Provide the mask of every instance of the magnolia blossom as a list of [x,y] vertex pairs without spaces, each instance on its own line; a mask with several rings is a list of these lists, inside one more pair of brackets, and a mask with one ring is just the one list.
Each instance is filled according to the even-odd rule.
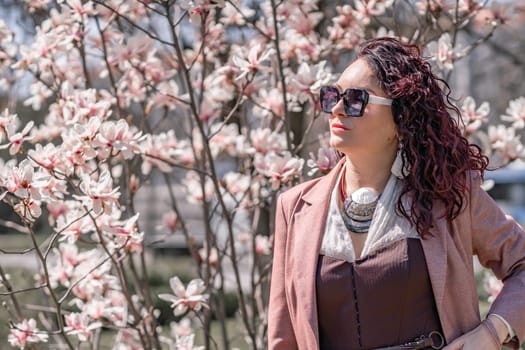
[[282,93],[279,88],[272,88],[268,90],[264,89],[260,90],[257,99],[258,104],[254,108],[254,114],[259,115],[264,118],[267,117],[271,117],[275,116],[279,118],[283,118],[285,113],[284,106],[282,98]]
[[109,224],[104,225],[102,228],[105,232],[113,235],[128,236],[133,233],[137,232],[137,226],[136,222],[140,214],[138,213],[126,220],[120,221],[115,221]]
[[80,313],[72,313],[65,316],[66,327],[64,327],[65,332],[68,334],[77,336],[80,341],[87,341],[91,336],[94,330],[98,328],[102,327],[102,322],[96,321],[91,323],[87,315]]
[[185,189],[187,193],[187,198],[190,203],[199,204],[205,201],[210,201],[213,196],[214,192],[214,186],[212,180],[207,176],[205,176],[204,181],[204,191],[201,185],[201,181],[200,176],[193,172],[188,172],[186,176],[182,181]]
[[131,159],[134,155],[141,152],[140,142],[145,139],[141,131],[137,131],[135,127],[130,127],[128,123],[123,119],[117,121],[119,122],[108,121],[104,122],[100,127],[94,144],[97,148],[99,156],[106,158],[110,155],[112,151],[120,152],[124,159]]
[[483,285],[485,290],[489,295],[488,300],[491,304],[499,294],[502,288],[503,288],[503,284],[502,281],[498,280],[493,274],[486,272],[483,279]]
[[194,333],[191,325],[191,321],[188,317],[184,317],[178,322],[171,322],[170,324],[171,334],[173,337],[177,337],[188,336]]
[[182,0],[177,3],[182,9],[186,10],[190,13],[190,17],[192,21],[197,21],[198,17],[207,12],[214,7],[218,7],[223,8],[225,4],[224,0]]
[[354,49],[363,39],[365,34],[362,26],[359,21],[353,8],[349,5],[344,5],[342,6],[336,6],[336,10],[338,15],[333,17],[332,20],[333,25],[328,27],[329,38],[328,36],[330,45],[334,46],[336,50],[347,49]]
[[82,175],[82,181],[80,185],[80,188],[85,195],[83,196],[74,196],[75,198],[83,201],[88,208],[92,208],[95,214],[98,215],[104,212],[108,215],[110,213],[113,205],[118,206],[118,199],[120,196],[119,187],[113,188],[113,183],[109,172],[105,171],[96,180],[86,174]]
[[509,105],[506,110],[506,115],[501,116],[501,120],[512,122],[512,126],[517,129],[523,129],[525,126],[525,97],[520,97],[516,99],[509,102]]
[[4,145],[0,145],[0,149],[3,149],[9,147],[9,151],[10,155],[14,155],[18,153],[24,141],[31,140],[31,136],[26,136],[34,125],[33,121],[28,122],[25,126],[21,132],[16,132],[15,126],[12,124],[8,125],[6,130],[7,138],[9,142]]
[[462,116],[465,127],[468,134],[472,133],[479,129],[482,124],[488,121],[487,117],[490,111],[490,107],[488,102],[483,102],[477,109],[474,99],[469,95],[464,101],[461,108]]
[[250,140],[255,152],[265,155],[266,154],[272,152],[280,153],[286,150],[286,138],[285,134],[275,132],[275,131],[269,128],[260,128],[251,130],[250,135]]
[[217,267],[219,263],[218,252],[216,248],[214,247],[208,250],[206,246],[198,250],[200,261],[206,264],[209,264],[210,267],[215,268]]
[[221,17],[220,21],[226,25],[231,25],[242,26],[246,24],[245,18],[249,18],[255,15],[255,10],[246,7],[239,3],[239,11],[230,3],[228,2],[221,12]]
[[313,99],[313,96],[318,94],[320,89],[324,85],[328,85],[333,78],[332,75],[325,66],[327,62],[326,61],[322,61],[316,65],[312,65],[302,62],[297,71],[297,74],[290,75],[289,88],[291,92],[295,92],[295,97],[299,103],[303,103]]
[[258,255],[269,255],[271,252],[270,242],[268,236],[256,235],[255,238],[255,253]]
[[488,138],[490,145],[493,150],[493,154],[491,156],[492,163],[496,165],[502,165],[507,163],[512,160],[525,156],[525,149],[520,140],[520,136],[515,134],[515,128],[507,128],[503,125],[490,125],[488,129]]
[[171,211],[166,213],[165,213],[162,218],[162,223],[163,221],[164,226],[170,230],[170,232],[175,232],[176,229],[178,224],[178,217],[175,211]]
[[143,161],[141,168],[143,174],[149,174],[154,166],[163,172],[171,172],[171,164],[177,164],[181,163],[188,166],[192,164],[194,160],[192,152],[188,141],[183,139],[179,141],[175,135],[175,131],[173,129],[156,135],[148,134],[140,146],[143,152]]
[[7,132],[8,128],[11,129],[17,129],[20,123],[18,116],[15,114],[10,114],[8,109],[6,108],[3,113],[0,117],[0,143],[4,142],[4,139],[7,139]]
[[388,7],[390,7],[394,2],[394,0],[355,0],[356,12],[356,17],[364,26],[369,25],[371,17],[378,16],[382,15]]
[[225,187],[229,193],[235,196],[240,195],[244,195],[249,188],[251,181],[251,177],[237,172],[229,172],[225,174],[223,179]]
[[267,60],[274,54],[275,50],[272,48],[263,48],[262,44],[257,44],[250,48],[250,50],[245,57],[243,53],[233,56],[232,60],[234,65],[240,69],[241,73],[236,77],[236,81],[242,79],[249,75],[254,74],[260,70],[267,70],[262,64]]
[[427,47],[429,53],[432,57],[432,60],[436,61],[439,68],[447,71],[452,70],[454,62],[459,56],[455,51],[452,46],[451,39],[449,33],[444,33],[439,39],[428,44]]
[[244,135],[239,135],[238,126],[235,124],[229,124],[225,125],[221,123],[222,124],[214,124],[211,129],[212,136],[209,140],[210,147],[214,156],[216,156],[224,151],[228,154],[232,156],[236,156],[239,148],[239,143],[243,145],[244,139]]
[[34,168],[29,160],[25,159],[17,166],[8,165],[6,173],[6,178],[4,178],[4,185],[8,191],[20,197],[25,198],[31,196],[33,199],[40,200],[41,196],[40,192],[40,188],[46,185],[48,178],[46,174],[39,173],[35,177]]
[[25,319],[20,323],[15,324],[11,329],[8,337],[8,341],[10,345],[24,349],[32,343],[48,342],[48,335],[38,330],[36,326],[36,321],[32,318],[28,320]]
[[286,151],[281,155],[272,152],[264,156],[260,154],[256,154],[254,162],[254,165],[257,171],[270,179],[272,190],[276,190],[283,184],[287,184],[295,178],[300,176],[304,162],[304,159],[293,157],[290,152]]
[[310,154],[310,158],[307,162],[307,166],[312,169],[308,172],[308,176],[312,176],[319,170],[322,174],[326,174],[336,165],[340,158],[336,150],[330,147],[319,147],[317,155],[317,159],[311,151]]
[[186,289],[178,277],[174,276],[169,280],[171,289],[175,294],[159,294],[159,298],[172,303],[171,306],[174,310],[174,315],[179,316],[185,313],[189,309],[196,311],[199,311],[203,306],[207,308],[207,301],[210,295],[203,293],[206,289],[204,282],[200,279],[195,279],[189,282],[188,286]]

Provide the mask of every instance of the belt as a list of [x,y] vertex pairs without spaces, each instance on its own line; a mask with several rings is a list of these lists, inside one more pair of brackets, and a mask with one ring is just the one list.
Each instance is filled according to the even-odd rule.
[[445,340],[443,336],[440,332],[436,331],[432,331],[427,335],[423,335],[417,338],[412,341],[399,345],[377,348],[373,350],[408,350],[431,349],[442,349],[445,344]]

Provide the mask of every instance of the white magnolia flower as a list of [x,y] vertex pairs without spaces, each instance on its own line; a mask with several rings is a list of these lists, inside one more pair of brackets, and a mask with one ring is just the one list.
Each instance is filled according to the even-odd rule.
[[36,321],[32,318],[28,320],[24,320],[20,323],[15,324],[11,329],[8,337],[8,341],[11,346],[15,346],[24,349],[30,343],[48,342],[48,335],[42,332],[40,332],[36,326]]
[[520,97],[516,99],[509,102],[509,105],[506,110],[506,114],[501,117],[502,120],[512,122],[512,126],[517,129],[523,129],[525,126],[525,97]]
[[490,111],[490,107],[488,102],[484,102],[476,108],[476,103],[474,99],[470,96],[465,98],[465,99],[461,107],[462,117],[467,132],[472,133],[476,131],[482,124],[488,121],[487,117]]
[[183,284],[177,276],[175,276],[170,279],[170,286],[174,294],[160,294],[158,298],[172,303],[171,306],[174,310],[174,315],[177,316],[184,314],[189,309],[196,311],[199,311],[203,306],[207,307],[208,294],[204,293],[206,287],[204,283],[201,279],[195,279],[189,282],[189,283],[186,289]]
[[234,65],[238,67],[241,71],[241,74],[236,77],[236,80],[239,80],[245,77],[249,74],[255,74],[259,70],[264,69],[262,63],[269,59],[273,55],[275,51],[273,48],[264,49],[261,44],[257,44],[250,49],[247,55],[236,55],[232,58]]

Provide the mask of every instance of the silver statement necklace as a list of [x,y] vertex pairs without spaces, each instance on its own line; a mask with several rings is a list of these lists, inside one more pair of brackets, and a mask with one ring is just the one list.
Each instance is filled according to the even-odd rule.
[[346,228],[355,233],[363,234],[368,232],[370,227],[374,212],[379,199],[379,194],[373,189],[369,187],[362,187],[352,193],[352,195],[347,197],[345,187],[345,170],[340,182],[340,194],[343,202],[343,206],[341,215]]

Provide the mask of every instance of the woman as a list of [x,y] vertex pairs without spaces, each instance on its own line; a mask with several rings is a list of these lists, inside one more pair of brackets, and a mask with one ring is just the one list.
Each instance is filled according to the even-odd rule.
[[[273,267],[268,322],[269,349],[420,349],[442,348],[448,350],[500,349],[503,343],[517,350],[525,332],[525,232],[510,218],[506,217],[479,185],[488,162],[477,147],[467,142],[449,111],[460,112],[448,102],[450,92],[446,83],[434,76],[429,65],[421,56],[418,48],[390,38],[380,38],[365,43],[354,62],[342,73],[335,86],[323,87],[321,91],[321,107],[329,116],[331,145],[345,156],[328,175],[299,185],[280,195],[277,203]],[[504,282],[504,287],[492,305],[487,318],[481,321],[473,269],[474,254]]]

